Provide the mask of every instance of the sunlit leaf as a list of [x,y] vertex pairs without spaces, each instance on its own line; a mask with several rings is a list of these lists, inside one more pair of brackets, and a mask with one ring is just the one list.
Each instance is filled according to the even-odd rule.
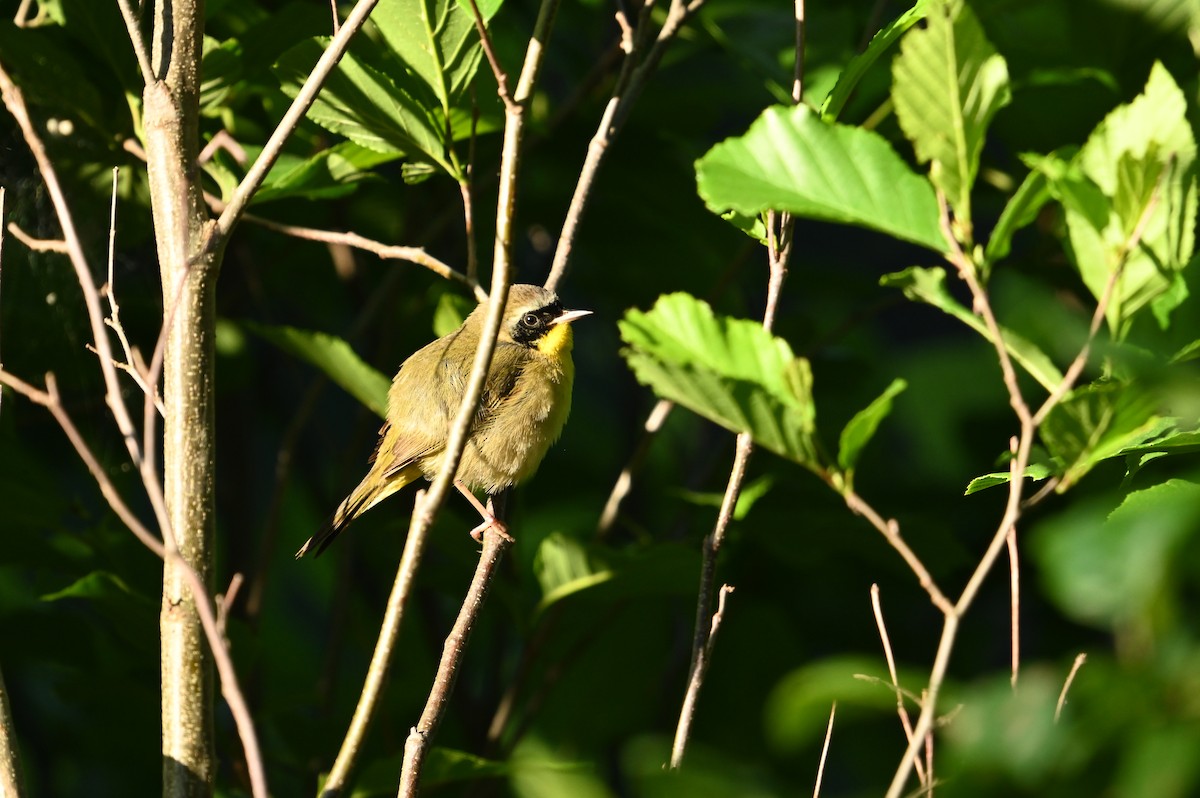
[[[1000,471],[983,475],[972,479],[965,490],[963,495],[969,495],[991,487],[1007,484],[1011,481],[1011,475],[1009,471]],[[1044,463],[1032,463],[1025,468],[1024,477],[1034,481],[1042,481],[1052,476],[1054,472],[1051,464]]]
[[718,144],[696,163],[698,191],[710,209],[721,215],[730,209],[749,216],[768,210],[786,211],[803,217],[868,227],[943,253],[948,248],[939,226],[936,199],[930,182],[913,172],[881,135],[860,128],[828,123],[806,106],[776,106],[766,109],[745,134]]
[[658,395],[672,400],[735,432],[749,432],[757,443],[774,452],[812,468],[818,467],[815,440],[815,411],[811,396],[811,374],[807,360],[794,356],[789,345],[754,322],[715,316],[709,306],[689,295],[680,293],[662,296],[649,313],[631,309],[619,324],[627,348],[622,352],[640,382],[653,388]]
[[[357,182],[373,176],[372,168],[399,158],[399,154],[381,153],[361,146],[352,141],[343,141],[306,159],[281,157],[253,199],[255,204],[293,197],[302,197],[311,199],[339,197],[353,191]],[[248,149],[247,153],[253,157],[255,153]]]
[[970,193],[977,171],[987,128],[996,112],[1011,100],[1006,62],[992,47],[971,8],[960,0],[947,0],[929,5],[926,28],[910,30],[901,41],[900,53],[893,65],[893,97],[898,121],[913,145],[919,161],[930,163],[930,178],[944,193],[957,218],[971,221]]
[[385,417],[390,380],[361,359],[343,339],[321,332],[302,330],[285,326],[272,326],[246,322],[245,327],[286,352],[309,362],[380,417]]
[[990,264],[1005,257],[1010,253],[1012,239],[1016,232],[1035,221],[1041,208],[1052,198],[1047,179],[1043,173],[1036,171],[1030,171],[1015,193],[1010,197],[989,237],[985,250],[985,257]]

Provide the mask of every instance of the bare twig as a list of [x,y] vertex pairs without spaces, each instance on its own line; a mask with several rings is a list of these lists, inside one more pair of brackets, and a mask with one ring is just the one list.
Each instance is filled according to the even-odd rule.
[[724,616],[726,597],[735,589],[728,585],[722,585],[717,595],[717,609],[706,628],[704,643],[699,656],[694,658],[690,672],[689,683],[681,710],[673,744],[670,765],[671,769],[678,769],[682,764],[690,734],[690,728],[695,712],[700,690],[707,672],[715,648],[716,636]]
[[38,239],[25,232],[14,222],[10,222],[6,227],[13,236],[32,251],[41,252],[51,252],[63,254],[69,254],[69,250],[65,241],[60,239]]
[[2,673],[0,673],[0,796],[7,798],[21,798],[21,779],[20,764],[17,749],[16,733],[9,702],[7,690]]
[[623,31],[621,41],[629,43],[625,59],[604,112],[589,146],[571,202],[564,220],[551,269],[545,284],[549,290],[556,290],[565,276],[580,223],[590,201],[595,180],[611,143],[618,134],[642,91],[646,82],[656,68],[671,41],[690,16],[704,0],[672,0],[658,37],[651,38],[650,12],[655,1],[649,0],[643,5],[636,29],[631,32],[626,14],[618,13],[617,20]]
[[216,611],[216,627],[222,638],[226,638],[227,630],[227,623],[230,611],[236,601],[237,595],[244,583],[244,576],[240,572],[234,574],[224,594],[219,594],[215,597]]
[[[907,710],[904,704],[904,694],[899,684],[893,653],[883,617],[880,600],[880,592],[877,584],[872,584],[870,591],[873,612],[883,647],[890,677],[897,697],[897,712],[908,742],[913,741],[913,730]],[[919,760],[915,763],[919,781],[923,785],[927,784],[925,771]]]
[[484,20],[475,0],[469,0],[470,8],[483,50],[497,84],[499,96],[507,109],[511,109],[514,99],[509,90],[508,83],[508,75],[500,64]]
[[228,204],[222,212],[212,233],[207,247],[210,252],[221,247],[244,212],[252,196],[259,188],[282,151],[284,145],[316,98],[322,86],[345,52],[351,39],[362,27],[378,0],[359,0],[325,50],[265,145],[257,159],[238,186]]
[[884,535],[890,545],[897,550],[916,576],[922,588],[926,590],[935,606],[944,613],[951,613],[954,607],[938,586],[920,559],[906,543],[900,533],[899,524],[893,519],[884,520],[868,503],[852,490],[846,490],[843,495],[849,509],[865,518],[879,531]]
[[466,647],[467,639],[477,619],[499,563],[511,540],[489,528],[484,533],[484,545],[476,571],[457,619],[446,641],[433,686],[418,724],[412,728],[405,744],[404,761],[398,794],[399,798],[410,798],[417,795],[420,773],[429,742],[445,712],[462,657]]
[[1056,704],[1054,719],[1055,723],[1059,722],[1061,714],[1066,702],[1068,692],[1079,669],[1085,664],[1087,657],[1087,653],[1080,653],[1076,657],[1070,670],[1065,680]]
[[404,609],[409,601],[429,527],[418,523],[422,517],[421,506],[425,499],[425,490],[419,490],[416,495],[409,531],[391,592],[388,599],[378,638],[354,714],[333,766],[322,788],[321,798],[333,798],[341,794],[356,763],[390,671],[395,645],[403,618]]
[[[25,27],[28,23],[28,17],[29,9],[32,4],[32,0],[22,0],[14,17],[14,24],[18,27]],[[39,6],[39,17],[42,12]]]
[[836,710],[836,700],[832,705],[817,772],[813,794],[813,798],[819,798],[820,791],[833,728]]
[[[1018,683],[1020,664],[1020,580],[1019,557],[1015,526],[1008,530],[1006,541],[1010,567],[1010,611],[1011,667],[1010,682],[1012,687],[1015,691]],[[1013,479],[1020,479],[1019,475],[1014,475]]]
[[137,16],[130,5],[129,0],[117,0],[129,35],[132,47],[138,62],[144,84],[149,85],[156,80],[147,51]]
[[639,471],[647,456],[652,442],[672,410],[674,403],[666,399],[660,399],[651,411],[643,425],[643,430],[633,452],[618,477],[606,502],[597,525],[596,536],[602,539],[610,532],[619,514],[621,505],[631,489],[635,474]]

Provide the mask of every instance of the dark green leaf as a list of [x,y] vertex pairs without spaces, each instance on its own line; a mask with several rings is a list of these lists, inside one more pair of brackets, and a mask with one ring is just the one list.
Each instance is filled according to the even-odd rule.
[[805,105],[793,107],[777,106],[766,109],[743,136],[720,142],[696,163],[698,191],[710,209],[721,215],[731,209],[749,217],[767,210],[785,211],[805,217],[872,228],[942,253],[948,249],[939,226],[936,198],[928,180],[912,172],[887,141],[876,133],[859,128],[827,123]]
[[333,381],[382,418],[386,416],[387,396],[391,380],[361,360],[346,341],[329,334],[283,326],[272,326],[246,322],[246,328],[283,350],[315,366]]
[[892,400],[908,387],[904,379],[895,379],[882,394],[870,403],[867,407],[855,414],[842,430],[839,443],[838,463],[843,471],[848,484],[852,485],[853,475],[859,457],[863,449],[873,436],[879,425],[891,411]]

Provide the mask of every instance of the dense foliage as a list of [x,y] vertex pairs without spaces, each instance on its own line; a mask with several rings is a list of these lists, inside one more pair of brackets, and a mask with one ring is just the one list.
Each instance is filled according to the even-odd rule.
[[[425,781],[428,795],[607,796],[798,795],[812,790],[831,704],[837,702],[822,795],[881,795],[906,746],[870,602],[876,583],[912,716],[937,646],[941,616],[901,557],[842,497],[853,491],[890,519],[953,600],[976,568],[1004,513],[1014,415],[989,332],[951,262],[938,204],[988,292],[1023,392],[1034,409],[1056,388],[1084,343],[1098,302],[1106,312],[1077,387],[1040,421],[1024,496],[1054,486],[1019,522],[1021,672],[1010,688],[1009,578],[1001,556],[962,623],[939,704],[934,766],[940,795],[1185,796],[1200,791],[1200,431],[1200,293],[1194,255],[1198,12],[1186,0],[975,0],[963,3],[812,2],[807,10],[805,106],[789,107],[795,43],[791,5],[750,0],[707,0],[667,50],[602,165],[560,295],[596,315],[575,325],[577,377],[571,423],[535,478],[514,494],[509,514],[516,542],[476,629]],[[227,629],[276,795],[311,795],[336,752],[360,689],[409,521],[407,493],[371,511],[320,561],[291,557],[365,470],[387,377],[409,353],[461,320],[470,292],[415,265],[293,237],[247,219],[227,248],[218,290],[218,591],[245,574]],[[49,414],[6,390],[0,409],[0,657],[31,795],[152,795],[159,787],[157,624],[162,565],[121,526]],[[354,232],[385,244],[416,245],[461,270],[467,261],[459,180],[472,173],[481,273],[490,261],[502,109],[467,12],[450,0],[382,2],[249,211],[277,223]],[[138,68],[115,2],[46,0],[29,26],[11,24],[17,2],[0,2],[0,61],[26,90],[96,264],[107,247],[112,168],[120,166],[113,284],[128,335],[144,354],[152,351],[163,312],[140,140]],[[230,136],[202,166],[208,191],[226,199],[287,105],[331,34],[329,3],[208,0],[201,137]],[[591,2],[560,7],[526,137],[517,217],[519,282],[543,282],[587,147],[622,62],[612,7]],[[53,370],[68,409],[138,513],[150,515],[106,409],[74,274],[60,253],[33,251],[6,234],[0,276],[0,350],[4,369],[34,383]],[[356,785],[359,795],[394,793],[404,739],[417,716],[476,559],[472,510],[454,497],[438,523]],[[683,771],[664,771],[689,666],[702,538],[711,531],[733,455],[733,432],[751,432],[757,444],[717,576],[733,586]],[[36,238],[57,238],[58,226],[19,131],[0,118],[5,217]],[[764,212],[796,215],[791,267],[772,334],[759,327],[767,282]],[[679,403],[650,447],[616,525],[599,535],[596,521],[658,395]],[[501,64],[515,77],[538,9],[534,3],[511,0],[483,7]],[[230,717],[218,706],[219,793],[244,793],[242,754]],[[409,24],[420,6],[443,20],[429,61],[429,32]],[[1054,707],[1076,654],[1087,652],[1057,723]]]

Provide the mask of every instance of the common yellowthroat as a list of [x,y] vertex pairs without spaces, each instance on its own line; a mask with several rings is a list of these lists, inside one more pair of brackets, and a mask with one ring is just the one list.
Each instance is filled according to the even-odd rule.
[[[591,311],[565,310],[555,293],[534,285],[519,284],[511,286],[494,353],[474,422],[457,471],[456,487],[477,507],[485,521],[476,531],[497,523],[469,491],[481,489],[491,496],[531,476],[561,432],[569,414],[574,373],[571,323]],[[352,520],[422,475],[431,481],[441,468],[449,427],[459,410],[488,308],[486,301],[475,308],[458,329],[418,350],[402,364],[389,390],[387,414],[367,475],[333,513],[321,529],[298,550],[297,559],[313,548],[318,556]]]

